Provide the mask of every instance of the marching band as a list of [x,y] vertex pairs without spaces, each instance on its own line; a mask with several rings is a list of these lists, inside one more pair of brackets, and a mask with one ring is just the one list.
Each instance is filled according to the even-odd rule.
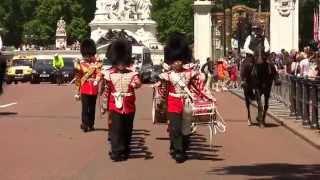
[[[101,70],[101,64],[96,56],[96,48],[92,40],[88,39],[81,42],[81,53],[84,58],[74,64],[77,70],[75,83],[77,90],[76,99],[81,99],[82,107],[82,118],[81,129],[85,132],[94,130],[95,110],[97,96],[101,94],[103,102],[99,102],[103,113],[107,112],[109,131],[108,139],[111,145],[111,149],[109,152],[110,159],[116,162],[127,160],[130,153],[130,144],[132,135],[135,112],[136,112],[135,103],[136,98],[135,94],[135,90],[141,87],[142,84],[138,73],[131,69],[132,61],[132,46],[127,40],[121,39],[115,40],[110,44],[105,57],[111,62],[112,68],[105,70]],[[165,98],[166,105],[164,110],[167,118],[170,141],[170,153],[173,159],[178,163],[182,163],[187,159],[186,152],[188,148],[190,135],[193,133],[192,116],[192,101],[197,97],[213,103],[215,101],[212,95],[206,91],[205,84],[205,75],[197,70],[192,62],[192,51],[189,46],[184,35],[180,33],[174,33],[169,39],[165,47],[165,58],[164,63],[166,66],[165,71],[159,75],[158,82],[153,85],[153,87],[166,87],[165,91],[167,95]],[[103,86],[103,88],[99,88],[99,84]],[[165,82],[165,86],[161,85]],[[104,91],[99,93],[102,89]]]

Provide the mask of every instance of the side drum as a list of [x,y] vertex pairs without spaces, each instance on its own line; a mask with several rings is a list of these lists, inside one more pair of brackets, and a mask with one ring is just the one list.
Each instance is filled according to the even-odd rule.
[[162,124],[167,123],[168,119],[167,118],[167,87],[165,83],[163,82],[161,86],[157,87],[155,87],[153,92],[152,107],[152,118],[153,124]]

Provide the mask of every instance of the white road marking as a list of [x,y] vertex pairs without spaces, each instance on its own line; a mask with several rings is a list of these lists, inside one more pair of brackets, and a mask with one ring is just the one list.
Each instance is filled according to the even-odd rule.
[[12,106],[18,104],[17,102],[13,102],[15,103],[3,104],[5,105],[0,105],[0,108],[4,108]]

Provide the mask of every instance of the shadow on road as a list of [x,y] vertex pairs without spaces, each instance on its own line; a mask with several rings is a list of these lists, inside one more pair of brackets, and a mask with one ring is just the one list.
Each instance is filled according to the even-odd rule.
[[218,158],[218,155],[216,154],[222,146],[213,146],[213,148],[211,148],[206,137],[204,135],[200,134],[193,134],[190,138],[190,143],[189,147],[187,151],[187,155],[189,160],[202,160],[221,161],[225,159]]
[[[281,126],[279,124],[271,123],[266,123],[264,128],[273,128]],[[259,127],[259,123],[255,122],[254,123],[253,121],[252,126],[256,126]]]
[[18,113],[16,112],[0,112],[0,116],[11,116],[18,115]]
[[[211,148],[206,137],[204,135],[198,134],[193,134],[190,138],[190,143],[189,147],[187,151],[187,155],[189,160],[202,160],[221,161],[225,159],[218,158],[218,154],[214,154],[219,151],[220,148],[222,148],[222,146],[213,146],[213,148]],[[160,140],[162,141],[164,140],[169,141],[171,140],[167,137],[157,137],[156,140]]]
[[208,173],[210,174],[225,175],[238,175],[253,176],[249,179],[260,179],[262,178],[268,180],[293,180],[320,179],[320,164],[314,165],[289,164],[257,164],[255,165],[248,165],[234,166],[230,166],[222,168],[214,169]]
[[[231,119],[227,119],[225,120],[229,123],[241,123],[246,124],[249,122],[246,120],[241,120]],[[282,126],[282,124],[267,122],[266,123],[265,129],[266,128],[272,128]],[[252,126],[259,126],[259,123],[253,120]]]
[[132,134],[132,138],[130,146],[131,147],[131,151],[129,157],[129,158],[133,159],[138,158],[143,158],[146,160],[152,159],[154,158],[149,150],[149,149],[146,144],[146,140],[147,136],[150,136],[150,131],[141,129],[134,129]]
[[94,131],[101,131],[108,132],[109,130],[105,128],[95,128]]
[[[57,116],[59,115],[20,115],[17,114],[19,113],[15,113],[14,115],[18,115],[18,116],[15,117],[17,118],[30,119],[80,119],[80,117],[78,116],[62,115]],[[1,113],[0,111],[0,115],[1,117]]]

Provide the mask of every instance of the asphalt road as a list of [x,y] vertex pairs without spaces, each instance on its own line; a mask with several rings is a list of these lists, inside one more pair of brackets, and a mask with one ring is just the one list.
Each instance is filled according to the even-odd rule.
[[106,136],[107,132],[105,119],[96,118],[96,131],[88,133],[80,132],[80,103],[73,100],[73,86],[58,86],[50,84],[31,85],[27,83],[7,86],[4,95],[0,97],[0,105],[15,102],[19,104],[9,107],[0,109],[0,180],[7,180],[101,180],[193,180],[232,179],[236,180],[245,179],[320,179],[320,151],[311,146],[271,120],[267,118],[268,127],[263,129],[247,126],[245,109],[242,100],[228,93],[220,93],[216,95],[218,102],[218,107],[228,125],[226,133],[215,136],[215,145],[213,150],[209,148],[208,140],[208,130],[204,127],[199,129],[196,135],[192,137],[191,149],[188,153],[189,160],[182,164],[177,164],[168,155],[169,143],[165,125],[153,125],[151,121],[151,106],[152,90],[146,86],[137,92],[137,110],[134,127],[133,152],[130,159],[125,162],[114,163],[109,158],[107,153],[110,146],[106,143]]

